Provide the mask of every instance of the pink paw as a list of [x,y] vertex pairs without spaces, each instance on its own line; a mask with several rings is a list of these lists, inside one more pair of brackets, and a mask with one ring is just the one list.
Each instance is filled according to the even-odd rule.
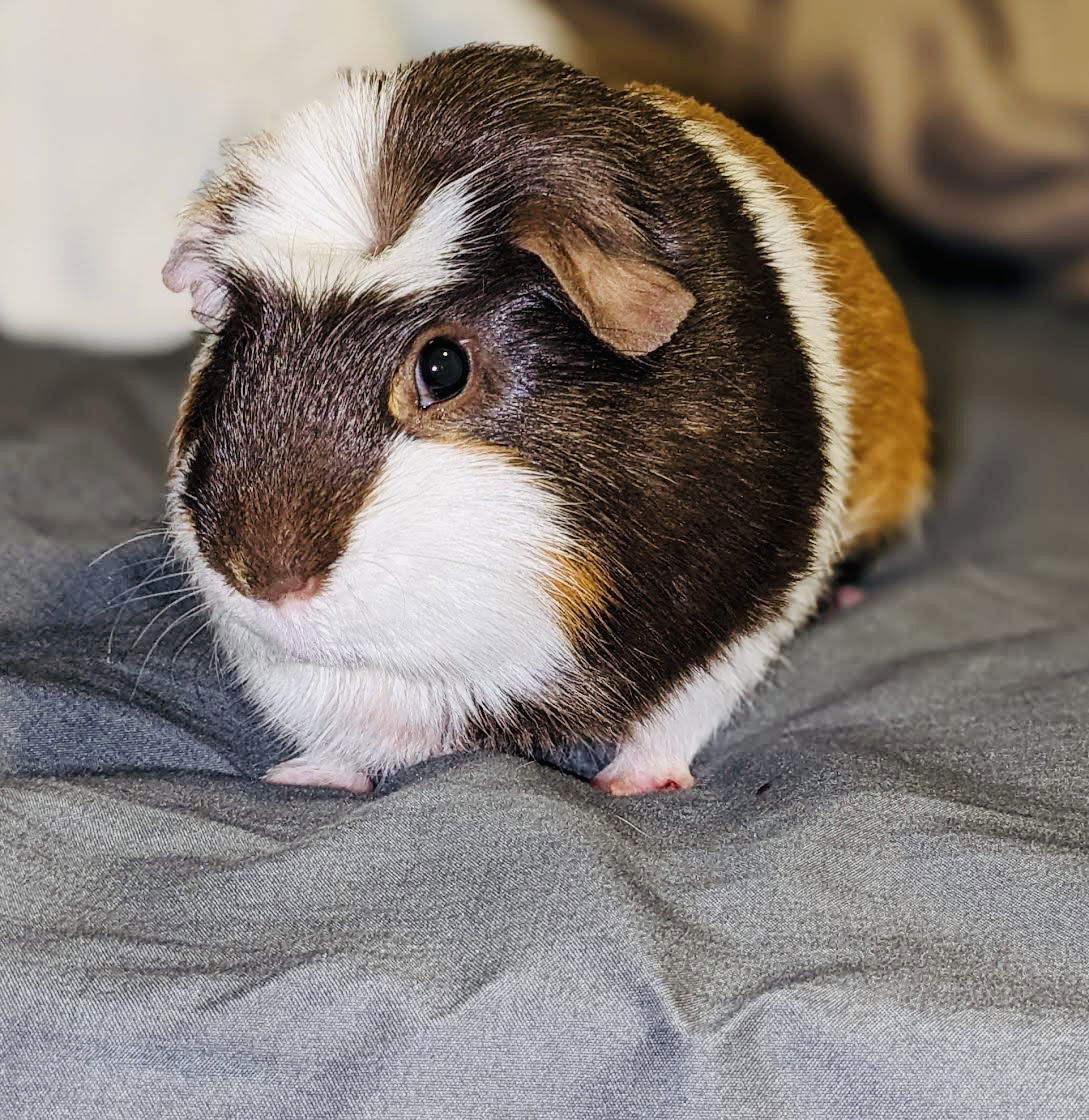
[[364,773],[330,763],[321,763],[300,758],[286,761],[272,768],[264,774],[263,781],[275,784],[341,789],[359,795],[369,795],[374,789],[374,781]]
[[626,760],[620,755],[593,778],[592,784],[595,788],[612,796],[625,796],[642,795],[660,792],[673,792],[691,789],[695,782],[687,766],[658,766]]
[[838,587],[835,591],[834,604],[837,609],[849,609],[862,603],[865,598],[865,593],[860,587],[850,584],[845,584]]

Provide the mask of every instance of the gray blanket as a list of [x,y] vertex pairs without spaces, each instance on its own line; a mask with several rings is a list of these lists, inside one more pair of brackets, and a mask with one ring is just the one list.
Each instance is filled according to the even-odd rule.
[[[383,785],[373,799],[262,786],[253,777],[282,753],[215,668],[211,643],[153,535],[87,564],[101,550],[157,522],[162,459],[185,357],[142,363],[9,347],[0,351],[0,928],[0,1115],[22,1118],[421,1118],[968,1117],[1085,1117],[1089,1104],[1089,324],[1056,310],[998,299],[917,292],[911,301],[948,439],[947,484],[922,541],[892,553],[872,572],[862,606],[823,618],[803,634],[754,703],[698,760],[692,793],[612,802],[564,770],[508,757],[472,756],[423,765]],[[569,767],[589,773],[594,758],[574,753]]]

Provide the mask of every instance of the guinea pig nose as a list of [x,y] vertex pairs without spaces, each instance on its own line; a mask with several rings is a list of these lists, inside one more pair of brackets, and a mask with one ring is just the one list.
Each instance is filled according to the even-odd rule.
[[253,597],[275,604],[288,600],[305,600],[313,597],[319,590],[322,582],[321,577],[317,575],[306,577],[295,575],[285,575],[273,579],[254,589],[252,593]]

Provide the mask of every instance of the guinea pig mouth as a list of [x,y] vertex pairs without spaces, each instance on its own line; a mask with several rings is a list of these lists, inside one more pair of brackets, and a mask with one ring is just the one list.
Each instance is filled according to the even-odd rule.
[[312,608],[303,602],[276,605],[248,600],[242,600],[223,613],[220,621],[229,628],[243,631],[251,644],[255,639],[264,658],[270,661],[333,665],[339,660],[322,647],[320,626]]

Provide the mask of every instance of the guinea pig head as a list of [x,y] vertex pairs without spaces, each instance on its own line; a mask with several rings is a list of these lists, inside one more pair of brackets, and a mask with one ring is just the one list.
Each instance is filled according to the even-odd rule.
[[169,510],[174,539],[233,645],[266,658],[374,668],[419,678],[437,674],[500,697],[530,693],[570,667],[589,619],[606,611],[618,577],[577,497],[586,460],[578,441],[593,438],[594,413],[641,376],[647,361],[673,337],[695,303],[640,203],[630,154],[639,150],[604,86],[532,51],[471,48],[413,64],[390,75],[346,76],[334,98],[307,108],[271,132],[231,148],[223,171],[197,193],[163,274],[168,287],[191,293],[194,315],[207,330],[177,422],[172,450]]

